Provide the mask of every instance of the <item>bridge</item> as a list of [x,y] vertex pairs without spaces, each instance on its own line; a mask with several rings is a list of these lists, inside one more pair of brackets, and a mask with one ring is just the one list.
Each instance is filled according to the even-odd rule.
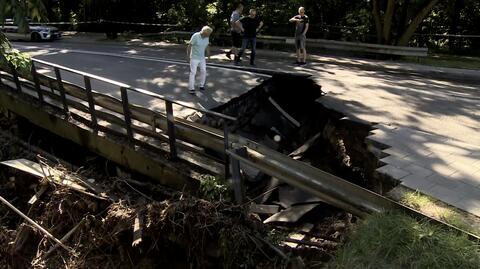
[[[180,189],[196,189],[201,175],[207,173],[231,180],[237,204],[245,200],[240,172],[243,167],[248,166],[314,195],[329,204],[347,211],[361,217],[374,213],[390,210],[400,210],[418,219],[428,218],[421,213],[371,191],[278,152],[235,133],[231,128],[238,118],[216,112],[187,105],[161,95],[106,78],[37,59],[34,58],[30,72],[20,74],[13,66],[3,66],[0,78],[0,106],[59,136],[74,142],[102,156],[127,168],[156,180],[161,184]],[[218,129],[177,116],[178,111],[190,111],[216,119],[223,128]],[[145,107],[131,101],[133,98],[147,100],[155,99],[164,103],[154,109]],[[114,94],[103,93],[91,85],[107,85],[111,89],[117,89]],[[82,85],[64,80],[65,76],[76,76],[83,79]],[[430,219],[434,223],[440,224],[463,233],[467,233],[438,220]],[[279,72],[270,75],[267,79],[274,80],[287,75]],[[468,234],[472,239],[476,236]]]

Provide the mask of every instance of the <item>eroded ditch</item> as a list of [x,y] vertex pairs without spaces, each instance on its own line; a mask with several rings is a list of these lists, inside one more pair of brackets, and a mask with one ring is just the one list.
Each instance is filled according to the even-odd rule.
[[[151,268],[160,266],[206,268],[236,268],[241,265],[248,267],[271,268],[276,265],[308,267],[321,265],[328,261],[342,243],[356,221],[354,216],[324,203],[247,167],[243,167],[249,198],[258,205],[274,206],[274,211],[255,210],[233,206],[227,201],[209,201],[148,183],[141,183],[143,177],[129,173],[118,173],[117,166],[92,153],[28,123],[22,119],[3,119],[2,127],[25,141],[80,167],[78,174],[86,178],[95,178],[110,195],[124,198],[119,201],[107,203],[73,193],[69,189],[49,186],[50,190],[36,209],[30,209],[26,203],[41,184],[35,178],[1,167],[0,194],[4,195],[23,211],[29,213],[60,237],[85,218],[86,225],[68,241],[76,246],[77,255],[65,261],[66,253],[59,253],[49,260],[33,264],[39,268],[65,266],[89,268],[93,265],[105,268]],[[380,192],[386,188],[374,173],[379,161],[367,148],[365,138],[371,129],[369,125],[349,120],[339,113],[327,109],[314,100],[321,97],[321,88],[311,80],[295,76],[277,76],[214,110],[240,118],[236,126],[230,126],[234,132],[275,149],[285,154],[367,188]],[[0,222],[2,226],[0,251],[3,258],[0,265],[15,268],[27,268],[52,246],[39,233],[22,224],[24,220],[2,210]],[[3,138],[2,160],[19,158],[36,159],[35,152]],[[143,232],[143,241],[140,247],[132,246],[132,231],[138,211],[142,212],[146,227]],[[290,208],[301,213],[291,221],[272,221],[262,224],[265,220]],[[206,117],[199,121],[217,128],[221,123]],[[169,262],[174,256],[178,264]],[[70,167],[65,173],[74,173]]]

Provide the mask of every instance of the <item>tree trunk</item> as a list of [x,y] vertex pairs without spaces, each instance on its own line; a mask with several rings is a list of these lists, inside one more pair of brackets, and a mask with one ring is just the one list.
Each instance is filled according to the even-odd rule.
[[410,23],[406,30],[404,31],[399,40],[397,44],[399,46],[406,46],[418,27],[422,22],[426,16],[430,13],[433,8],[438,2],[440,0],[429,0],[427,5],[420,11]]
[[375,21],[377,36],[377,43],[382,43],[382,24],[380,14],[380,12],[378,0],[373,0],[372,5],[373,3],[373,14]]
[[404,0],[402,7],[402,9],[400,19],[399,32],[403,32],[406,28],[408,23],[408,10],[410,5],[410,1],[412,0]]
[[[458,28],[460,20],[460,14],[465,5],[465,4],[464,0],[456,0],[454,6],[452,20],[449,29],[449,33],[450,35],[454,35],[458,34]],[[449,45],[450,49],[457,49],[458,45],[455,37],[450,37],[449,40]]]
[[390,44],[391,30],[395,7],[395,0],[388,0],[387,7],[385,14],[383,30],[383,39],[385,44]]

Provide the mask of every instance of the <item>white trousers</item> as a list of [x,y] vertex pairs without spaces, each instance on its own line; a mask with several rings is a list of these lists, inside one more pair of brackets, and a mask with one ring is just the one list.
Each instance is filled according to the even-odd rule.
[[206,72],[206,61],[205,59],[201,60],[194,59],[190,59],[190,69],[189,86],[189,90],[194,90],[195,88],[195,79],[197,71],[197,68],[200,67],[200,87],[204,87],[205,85],[207,73]]

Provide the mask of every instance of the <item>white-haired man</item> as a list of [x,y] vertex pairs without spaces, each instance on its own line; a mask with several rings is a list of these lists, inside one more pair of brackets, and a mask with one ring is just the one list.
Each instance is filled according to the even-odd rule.
[[190,94],[195,94],[195,81],[196,73],[199,66],[200,68],[200,85],[199,89],[202,91],[205,90],[205,85],[207,73],[206,72],[206,56],[210,57],[209,44],[209,37],[213,31],[211,27],[205,26],[198,33],[193,34],[188,44],[187,53],[190,60],[189,91]]
[[295,44],[297,52],[297,59],[296,64],[301,65],[305,65],[307,57],[306,46],[306,35],[309,28],[309,18],[305,14],[305,7],[300,7],[298,11],[299,14],[291,18],[289,21],[296,23],[295,38]]

